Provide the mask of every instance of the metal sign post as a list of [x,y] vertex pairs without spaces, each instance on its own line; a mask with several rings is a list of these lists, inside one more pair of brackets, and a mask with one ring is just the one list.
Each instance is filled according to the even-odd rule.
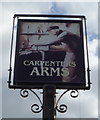
[[47,119],[49,120],[53,119],[51,120],[54,120],[55,110],[55,100],[56,86],[54,85],[44,85],[43,90],[43,120]]

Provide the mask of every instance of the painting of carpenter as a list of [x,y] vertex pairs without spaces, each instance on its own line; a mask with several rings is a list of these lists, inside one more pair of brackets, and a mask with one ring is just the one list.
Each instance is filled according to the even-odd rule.
[[17,38],[17,42],[16,53],[17,51],[15,66],[15,76],[14,76],[17,82],[22,82],[24,81],[28,83],[34,82],[37,83],[62,83],[77,84],[79,83],[84,84],[85,82],[84,58],[84,47],[82,35],[82,26],[80,21],[75,22],[65,21],[61,22],[57,21],[38,21],[31,21],[33,20],[27,21],[19,20],[18,33]]

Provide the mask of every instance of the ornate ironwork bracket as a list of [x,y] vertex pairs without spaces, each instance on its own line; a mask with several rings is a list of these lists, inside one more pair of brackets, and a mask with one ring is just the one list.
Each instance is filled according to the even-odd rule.
[[[58,107],[58,104],[61,99],[66,93],[70,91],[70,89],[69,89],[65,91],[60,95],[60,96],[57,101],[56,104],[55,110],[59,111],[57,112],[65,113],[67,110],[67,105],[64,104],[60,104]],[[70,96],[74,98],[78,97],[79,93],[78,90],[71,90],[70,95]]]
[[[63,104],[60,104],[59,106],[59,102],[64,95],[68,92],[71,91],[70,94],[71,97],[74,98],[78,97],[79,93],[78,90],[73,90],[67,89],[69,90],[64,91],[60,96],[57,101],[55,105],[55,112],[56,114],[56,110],[61,113],[65,113],[67,110],[67,105]],[[40,98],[37,94],[36,92],[35,92],[31,89],[21,89],[20,94],[23,98],[24,96],[24,98],[29,96],[29,91],[31,91],[38,99],[40,103],[40,105],[36,104],[33,104],[31,107],[31,111],[35,113],[38,113],[42,111],[43,109],[43,104]]]
[[40,105],[36,104],[33,104],[31,107],[31,111],[35,113],[38,113],[42,111],[43,109],[43,104],[40,98],[38,95],[36,95],[38,94],[31,89],[26,90],[28,89],[21,89],[20,94],[23,98],[24,96],[24,98],[29,96],[29,91],[31,91],[38,99],[40,103]]

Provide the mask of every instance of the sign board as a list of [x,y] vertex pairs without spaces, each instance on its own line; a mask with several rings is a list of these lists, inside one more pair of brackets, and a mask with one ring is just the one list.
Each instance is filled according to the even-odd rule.
[[83,28],[83,25],[82,20],[71,20],[57,19],[53,20],[49,19],[45,20],[41,19],[18,19],[17,28],[16,46],[15,59],[14,71],[13,80],[14,85],[29,86],[33,86],[33,88],[41,88],[45,84],[55,84],[57,88],[78,88],[85,87],[86,83],[85,67],[84,52]]

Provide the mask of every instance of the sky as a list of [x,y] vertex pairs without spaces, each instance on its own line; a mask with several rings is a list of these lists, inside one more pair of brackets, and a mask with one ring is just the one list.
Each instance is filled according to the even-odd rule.
[[[0,100],[0,104],[2,107],[2,109],[0,109],[0,117],[3,118],[38,118],[42,117],[42,113],[36,114],[32,113],[30,109],[30,107],[33,103],[37,102],[37,98],[30,92],[30,96],[26,98],[22,98],[20,95],[20,90],[17,90],[9,89],[7,85],[8,75],[9,60],[10,48],[11,39],[12,25],[13,15],[19,13],[24,13],[30,14],[28,13],[35,14],[56,14],[77,15],[85,15],[87,19],[87,27],[88,39],[89,55],[91,74],[91,83],[92,81],[91,89],[88,91],[79,91],[79,97],[74,99],[70,97],[68,92],[61,100],[61,103],[66,103],[68,107],[68,109],[67,113],[57,113],[57,117],[62,118],[98,118],[98,61],[100,57],[98,54],[98,1],[94,0],[88,1],[88,2],[84,0],[81,2],[78,1],[76,2],[72,0],[70,2],[66,1],[64,1],[60,2],[56,0],[54,1],[50,0],[42,2],[39,2],[39,0],[36,1],[38,2],[34,2],[31,0],[22,1],[22,0],[16,2],[16,0],[10,1],[12,0],[1,0],[0,5],[0,15],[2,19],[0,19],[0,25],[3,29],[0,29],[0,39],[1,37],[0,44],[0,54],[2,58],[0,61],[0,65],[2,68],[2,70],[0,70],[1,75],[0,76],[0,86],[2,86],[2,88],[0,91],[0,95],[2,98],[2,100]],[[35,90],[40,96],[42,100],[42,96],[40,93],[41,90]],[[62,90],[58,90],[59,94],[61,94]]]

